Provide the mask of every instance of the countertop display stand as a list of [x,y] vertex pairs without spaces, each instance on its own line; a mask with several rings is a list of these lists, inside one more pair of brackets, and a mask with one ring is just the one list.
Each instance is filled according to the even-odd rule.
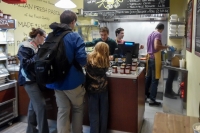
[[16,27],[15,22],[16,24],[16,20],[12,19],[6,19],[0,18],[1,22],[2,22],[0,26],[0,125],[5,124],[5,123],[12,124],[12,120],[18,116],[18,104],[17,85],[17,81],[15,80],[10,80],[8,76],[9,76],[9,73],[7,69],[8,65],[8,53],[7,48],[8,44],[13,43],[14,43],[14,39],[10,40],[8,40],[8,36],[7,36],[10,31],[14,33],[14,31]]

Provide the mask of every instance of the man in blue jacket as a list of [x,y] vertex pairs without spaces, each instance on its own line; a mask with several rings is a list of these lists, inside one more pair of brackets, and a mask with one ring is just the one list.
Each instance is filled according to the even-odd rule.
[[[70,110],[72,107],[72,132],[75,133],[82,133],[83,110],[83,103],[85,91],[83,84],[85,81],[85,77],[82,71],[78,70],[73,64],[64,80],[50,84],[45,85],[49,88],[54,89],[55,89],[55,93],[57,105],[58,106],[57,123],[57,129],[58,133],[70,133]],[[86,65],[86,59],[87,57],[85,49],[85,44],[79,34],[75,32],[71,32],[64,36],[63,41],[64,39],[64,44],[66,51],[66,56],[68,57],[69,61],[70,62],[71,62],[75,59],[78,63],[81,67],[82,66]],[[61,15],[60,18],[60,23],[62,24],[54,23],[49,26],[55,31],[59,31],[63,24],[68,24],[65,26],[68,26],[73,30],[75,26],[77,19],[77,17],[75,13],[69,10],[65,10]]]

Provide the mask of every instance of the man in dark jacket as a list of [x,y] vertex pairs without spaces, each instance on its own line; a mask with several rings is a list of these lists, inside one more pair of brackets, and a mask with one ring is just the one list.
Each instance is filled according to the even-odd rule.
[[[70,121],[69,117],[71,105],[72,105],[72,132],[75,133],[82,133],[83,110],[83,102],[85,91],[83,84],[85,81],[85,76],[82,71],[78,70],[74,65],[72,65],[69,71],[64,80],[50,84],[47,84],[47,88],[55,89],[55,92],[56,100],[58,108],[57,121],[57,129],[58,133],[70,133]],[[78,33],[74,32],[71,32],[66,35],[65,35],[63,39],[66,52],[66,56],[67,56],[70,63],[75,59],[81,67],[82,66],[86,65],[86,57],[87,59],[85,48],[85,44],[84,42]],[[77,17],[75,13],[69,10],[66,10],[61,14],[60,19],[60,23],[62,24],[54,23],[49,27],[51,28],[55,31],[61,32],[63,27],[64,29],[69,26],[73,31],[77,20]]]

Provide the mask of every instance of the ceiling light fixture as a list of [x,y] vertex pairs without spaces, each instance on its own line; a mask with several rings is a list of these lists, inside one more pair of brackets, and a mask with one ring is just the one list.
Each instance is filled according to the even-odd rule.
[[69,9],[76,8],[76,5],[70,0],[60,0],[54,5],[59,8]]

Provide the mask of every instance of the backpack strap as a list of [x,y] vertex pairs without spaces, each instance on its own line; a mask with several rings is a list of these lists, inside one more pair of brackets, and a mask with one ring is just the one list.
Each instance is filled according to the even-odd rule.
[[67,34],[73,31],[69,30],[68,30],[63,32],[62,32],[57,39],[60,40]]
[[[55,32],[51,32],[48,36],[46,40],[46,42],[57,42],[58,45],[59,43],[65,35],[73,31],[69,30],[65,30],[67,31],[63,31],[61,32],[63,33],[59,34]],[[56,35],[56,40],[55,38]],[[52,39],[53,39],[53,40],[52,41]]]
[[[80,70],[78,71],[83,72],[81,65],[76,61],[75,56],[74,54],[74,58],[71,64],[73,64],[77,70]],[[68,31],[64,31],[60,36],[59,34],[60,37],[59,38],[61,39],[67,34],[73,31],[69,30],[66,30]],[[62,39],[62,41],[63,41],[63,40]],[[63,44],[64,44],[64,43],[63,42]]]

